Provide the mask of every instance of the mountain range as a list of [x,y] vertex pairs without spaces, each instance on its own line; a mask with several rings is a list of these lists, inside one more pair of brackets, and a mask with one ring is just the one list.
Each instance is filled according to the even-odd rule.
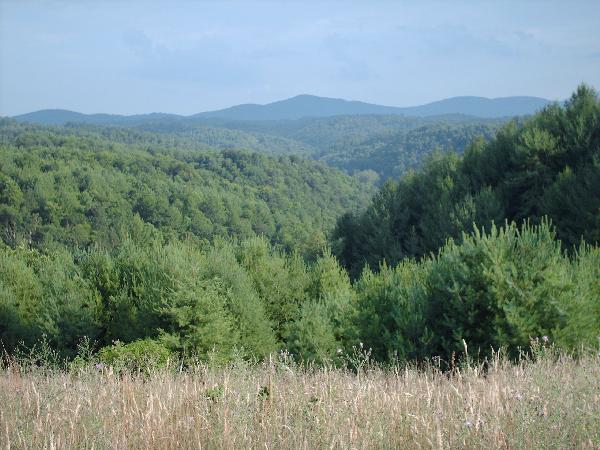
[[204,112],[188,116],[160,113],[143,114],[139,115],[85,114],[67,110],[55,109],[46,109],[13,117],[18,121],[52,125],[60,125],[70,122],[109,125],[123,125],[150,122],[179,122],[177,121],[211,119],[245,121],[250,120],[292,120],[311,117],[327,117],[349,115],[400,115],[422,117],[457,114],[485,118],[492,118],[527,115],[532,114],[549,104],[550,100],[537,97],[517,96],[491,99],[483,97],[465,96],[450,98],[418,106],[408,107],[396,107],[308,95],[299,95],[288,99],[263,105],[255,104],[242,104],[220,110]]

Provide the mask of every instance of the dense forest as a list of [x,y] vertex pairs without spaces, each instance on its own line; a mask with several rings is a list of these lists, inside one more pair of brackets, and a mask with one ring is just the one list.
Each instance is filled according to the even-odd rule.
[[335,234],[337,255],[354,276],[358,275],[366,263],[375,269],[383,259],[392,265],[406,257],[419,257],[436,252],[449,238],[460,239],[463,232],[471,232],[477,226],[489,229],[491,223],[502,224],[506,221],[520,224],[524,222],[539,223],[543,217],[549,217],[566,249],[579,245],[582,239],[589,243],[598,243],[600,239],[600,114],[596,92],[581,85],[564,107],[557,104],[548,107],[521,125],[514,121],[501,128],[492,142],[475,139],[462,158],[454,153],[432,156],[422,170],[388,183],[377,193],[368,209],[358,215],[348,214],[339,220]]
[[[438,356],[447,361],[466,344],[481,355],[502,347],[512,356],[539,336],[567,349],[593,348],[600,333],[600,118],[600,103],[593,89],[581,85],[565,105],[553,104],[534,116],[504,124],[429,124],[388,133],[386,144],[372,137],[348,155],[336,146],[337,164],[349,170],[373,170],[382,176],[405,176],[387,182],[375,193],[373,185],[299,156],[267,155],[232,149],[209,150],[183,135],[91,126],[39,127],[2,119],[0,126],[0,339],[9,353],[43,342],[65,357],[74,357],[84,337],[90,339],[105,362],[145,355],[161,360],[169,356],[227,361],[236,358],[261,358],[275,351],[286,351],[302,362],[344,364],[363,351],[379,362],[414,360]],[[445,142],[455,148],[468,145],[464,154],[433,151]],[[366,168],[353,161],[363,153],[378,163]],[[409,146],[415,149],[400,161],[392,149]]]
[[216,236],[234,236],[241,239],[262,234],[272,243],[308,255],[319,250],[325,243],[326,235],[342,212],[366,204],[372,187],[324,165],[294,156],[269,156],[237,150],[201,151],[192,144],[182,145],[176,140],[170,143],[163,136],[122,129],[103,129],[97,132],[75,127],[57,128],[23,125],[5,119],[0,125],[0,185],[2,189],[0,220],[4,242],[12,246],[25,242],[38,249],[55,248],[57,244],[86,248],[92,245],[108,248],[118,246],[123,236],[131,233],[137,219],[158,229],[165,235],[196,240],[211,240]]
[[202,144],[220,148],[234,147],[279,154],[295,154],[318,160],[352,175],[357,174],[363,178],[380,184],[390,177],[398,177],[409,171],[420,167],[423,159],[436,150],[442,152],[455,151],[462,152],[472,140],[478,137],[490,140],[501,125],[506,124],[507,119],[486,119],[457,115],[426,117],[416,117],[373,115],[359,115],[272,121],[227,121],[220,119],[193,119],[177,122],[147,122],[137,125],[135,129],[191,139]]
[[351,174],[359,174],[366,178],[369,173],[377,174],[371,177],[374,181],[383,182],[390,178],[396,179],[408,172],[420,168],[427,157],[432,155],[434,151],[444,153],[453,151],[461,153],[474,139],[479,138],[489,140],[494,136],[499,127],[497,123],[481,123],[477,122],[469,123],[450,124],[442,122],[428,125],[402,132],[372,136],[353,145],[338,144],[319,155],[318,159],[331,166],[339,168]]
[[[423,159],[436,150],[442,152],[455,151],[462,152],[472,140],[478,137],[490,139],[507,118],[487,119],[454,114],[421,118],[393,115],[355,115],[289,120],[230,120],[196,117],[174,119],[167,115],[133,116],[116,121],[108,115],[96,116],[74,115],[73,120],[88,120],[82,122],[68,121],[55,132],[88,135],[93,133],[101,137],[127,144],[191,150],[210,149],[229,150],[242,149],[254,152],[280,155],[285,154],[300,156],[320,161],[366,180],[381,184],[389,177],[398,177],[410,170],[420,167]],[[64,115],[57,110],[37,118],[42,122],[60,122]],[[26,124],[23,118],[19,118],[20,123]]]

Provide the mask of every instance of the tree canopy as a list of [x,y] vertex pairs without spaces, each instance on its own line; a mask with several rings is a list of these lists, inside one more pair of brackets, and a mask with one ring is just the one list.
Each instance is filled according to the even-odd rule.
[[333,243],[337,255],[355,278],[366,264],[376,270],[382,260],[392,265],[406,257],[419,257],[436,252],[449,238],[460,240],[462,232],[474,230],[474,225],[488,229],[492,223],[501,224],[507,221],[539,223],[545,216],[549,217],[566,249],[571,249],[583,240],[597,244],[600,240],[600,105],[594,90],[582,84],[565,105],[553,104],[522,123],[512,122],[501,128],[492,140],[475,139],[461,157],[453,153],[432,155],[422,168],[396,181],[388,181],[374,197],[370,206],[358,214],[348,213],[338,220]]

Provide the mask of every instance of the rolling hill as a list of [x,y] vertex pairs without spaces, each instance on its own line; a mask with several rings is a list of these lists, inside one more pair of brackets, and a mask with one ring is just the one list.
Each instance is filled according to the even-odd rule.
[[324,164],[296,156],[268,155],[233,149],[211,149],[181,139],[171,141],[170,137],[115,127],[93,129],[88,126],[49,127],[21,124],[9,119],[0,119],[0,229],[13,229],[12,238],[5,234],[1,238],[16,241],[27,235],[28,245],[41,248],[63,246],[84,248],[95,245],[110,248],[120,244],[121,238],[135,228],[135,217],[161,231],[165,236],[202,240],[212,240],[219,237],[241,237],[264,236],[274,244],[308,254],[318,250],[342,212],[366,205],[373,187]]
[[327,117],[347,115],[400,115],[422,117],[456,114],[487,118],[528,115],[532,114],[552,102],[546,99],[535,97],[509,97],[492,99],[481,97],[455,97],[418,106],[408,107],[396,107],[308,95],[300,95],[288,99],[263,105],[255,104],[243,104],[220,110],[204,112],[188,116],[181,116],[172,114],[156,113],[129,116],[108,114],[86,114],[60,109],[50,109],[33,112],[13,117],[18,121],[36,123],[46,125],[59,125],[71,122],[110,125],[132,125],[150,122],[165,122],[169,123],[214,119],[238,121],[293,120],[311,117]]
[[461,114],[489,118],[532,114],[551,102],[548,100],[536,97],[509,97],[492,99],[481,97],[455,97],[419,106],[409,107],[393,107],[340,99],[328,98],[306,95],[300,95],[292,98],[263,105],[252,104],[240,105],[221,110],[202,113],[193,116],[204,118],[217,118],[233,120],[282,120],[299,119],[309,117],[326,117],[342,115],[388,115],[392,114],[424,117],[449,114]]

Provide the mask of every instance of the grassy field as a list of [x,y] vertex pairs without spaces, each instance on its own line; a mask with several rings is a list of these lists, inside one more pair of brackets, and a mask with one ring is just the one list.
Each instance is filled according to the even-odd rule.
[[201,365],[186,371],[163,370],[144,375],[118,375],[111,369],[92,366],[75,371],[24,370],[15,366],[4,368],[0,373],[0,440],[3,448],[107,448],[111,449],[228,448],[579,448],[600,448],[600,356],[588,356],[578,359],[553,355],[513,364],[497,359],[484,372],[480,366],[444,373],[432,367],[420,370],[366,367],[357,373],[340,369],[302,369],[278,360],[256,365],[241,364],[225,368],[213,368]]

